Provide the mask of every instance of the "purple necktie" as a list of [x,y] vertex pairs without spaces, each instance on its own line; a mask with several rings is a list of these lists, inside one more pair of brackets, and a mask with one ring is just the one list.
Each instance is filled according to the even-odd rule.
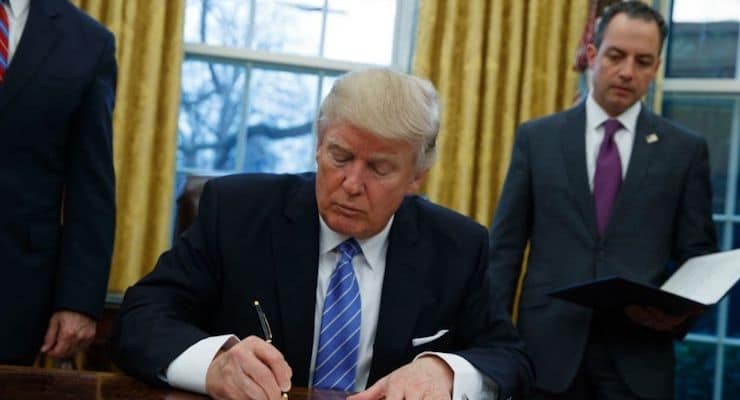
[[604,129],[604,137],[600,147],[595,170],[593,194],[594,196],[598,233],[602,235],[609,219],[614,203],[622,181],[622,170],[620,156],[614,138],[616,131],[622,127],[621,123],[615,119],[609,119],[603,123]]

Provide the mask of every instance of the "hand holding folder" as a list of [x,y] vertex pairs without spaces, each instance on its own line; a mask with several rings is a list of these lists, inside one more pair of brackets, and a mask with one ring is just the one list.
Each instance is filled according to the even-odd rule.
[[676,315],[677,314],[667,313],[660,309],[650,306],[646,307],[634,305],[629,305],[624,310],[625,315],[635,323],[653,330],[661,332],[675,333],[684,332],[685,324],[694,317],[699,315],[705,310],[703,308]]
[[723,252],[688,259],[660,288],[615,276],[599,279],[555,290],[550,295],[573,303],[600,310],[617,310],[632,305],[653,307],[673,315],[691,314],[719,302],[740,279],[740,249],[731,251]]

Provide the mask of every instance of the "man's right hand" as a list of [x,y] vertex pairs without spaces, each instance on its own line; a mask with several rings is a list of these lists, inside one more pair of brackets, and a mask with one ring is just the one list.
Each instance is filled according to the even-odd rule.
[[218,353],[209,366],[206,377],[206,392],[215,399],[251,399],[258,400],[281,399],[281,393],[289,391],[291,387],[292,370],[285,360],[282,354],[271,344],[255,336],[249,336],[226,351]]

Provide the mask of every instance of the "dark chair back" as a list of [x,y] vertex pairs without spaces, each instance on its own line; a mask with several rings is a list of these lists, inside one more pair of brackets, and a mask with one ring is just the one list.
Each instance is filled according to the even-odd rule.
[[176,198],[177,208],[174,234],[176,239],[180,235],[191,225],[198,213],[199,200],[206,182],[215,176],[193,175],[188,175],[185,182]]

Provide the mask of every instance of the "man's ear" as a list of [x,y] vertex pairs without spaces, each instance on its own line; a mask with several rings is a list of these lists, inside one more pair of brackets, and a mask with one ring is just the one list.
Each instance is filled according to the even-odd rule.
[[315,150],[315,160],[318,165],[319,162],[319,158],[321,150],[321,146],[323,142],[323,137],[319,135],[317,138]]
[[409,194],[414,194],[418,193],[423,182],[426,178],[428,174],[429,170],[425,169],[416,173],[413,179],[409,185],[407,192]]
[[596,60],[596,57],[598,53],[598,49],[592,44],[588,44],[586,48],[586,54],[588,62],[589,67],[592,69],[594,65]]

